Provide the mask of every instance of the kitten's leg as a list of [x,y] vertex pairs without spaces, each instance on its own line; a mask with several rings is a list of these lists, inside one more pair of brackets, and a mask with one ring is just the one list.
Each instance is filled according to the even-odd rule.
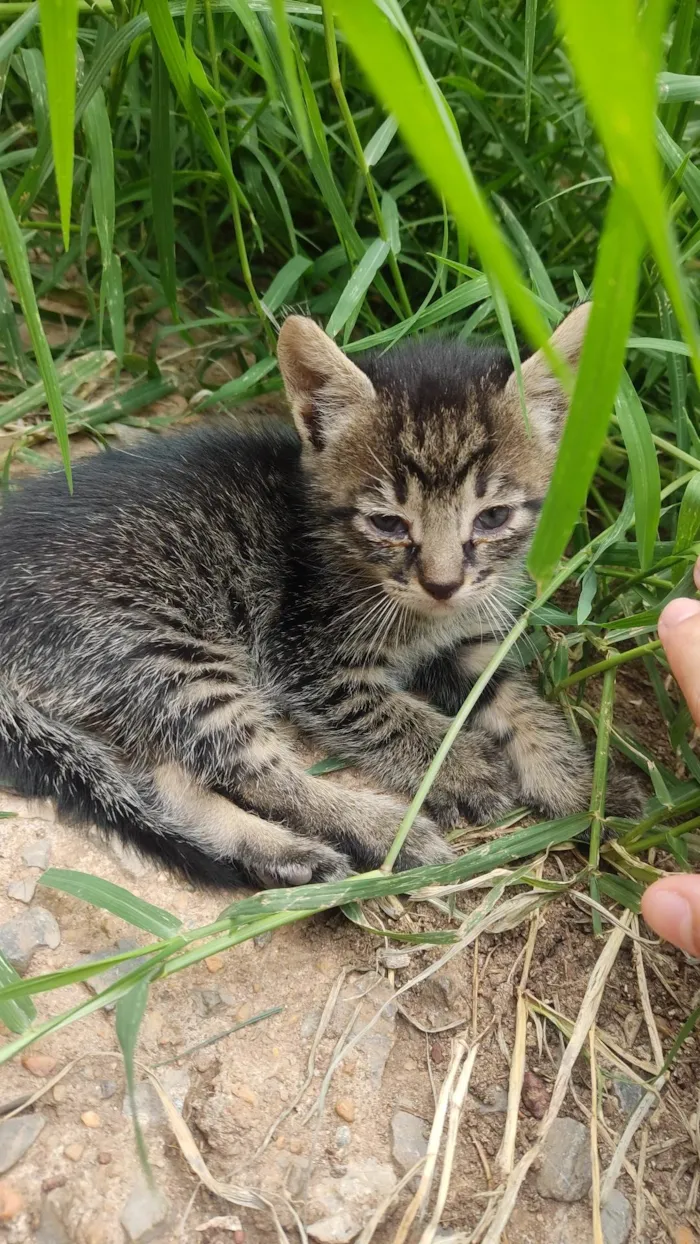
[[[263,692],[254,684],[244,659],[221,661],[216,668],[204,659],[204,649],[201,660],[174,671],[171,654],[150,665],[147,697],[142,698],[141,714],[151,713],[149,736],[158,739],[159,760],[178,764],[200,788],[219,795],[269,821],[289,827],[305,836],[307,853],[318,845],[320,861],[324,861],[330,844],[342,858],[349,855],[357,867],[372,868],[381,865],[405,811],[405,805],[392,796],[347,790],[305,772],[273,717]],[[451,852],[427,818],[417,818],[398,863],[404,868],[451,859]],[[238,839],[234,833],[231,850],[236,853]]]
[[283,826],[265,820],[241,809],[232,802],[197,785],[183,769],[174,765],[160,766],[155,775],[156,786],[163,805],[207,856],[224,861],[235,859],[240,862],[250,880],[263,886],[290,886],[339,879],[347,874],[348,868],[344,858],[331,848],[298,835]]
[[[542,700],[526,676],[502,666],[482,694],[468,723],[484,727],[504,746],[518,776],[521,800],[546,816],[562,816],[587,809],[590,802],[592,778],[592,760],[589,748],[571,733],[559,708]],[[466,644],[438,657],[417,672],[412,684],[444,711],[452,715],[456,713],[495,650],[495,642]],[[609,772],[606,808],[609,814],[633,816],[641,810],[645,798],[635,779],[612,767]]]
[[[519,801],[548,816],[562,816],[586,810],[590,804],[592,767],[588,749],[571,734],[559,709],[539,698],[534,688],[525,677],[502,666],[487,685],[465,727],[466,731],[485,729],[500,745],[517,775]],[[456,713],[495,650],[495,641],[465,644],[438,656],[417,671],[411,684],[451,716]]]
[[[287,690],[287,705],[291,716],[330,751],[349,757],[363,770],[387,786],[413,796],[451,723],[449,718],[413,694],[397,689],[390,673],[382,668],[338,668],[327,672],[325,678],[313,677],[306,669]],[[478,823],[505,813],[517,804],[517,782],[504,749],[485,729],[476,727],[457,737],[444,762],[426,802],[426,809],[442,826],[451,827],[463,814]]]

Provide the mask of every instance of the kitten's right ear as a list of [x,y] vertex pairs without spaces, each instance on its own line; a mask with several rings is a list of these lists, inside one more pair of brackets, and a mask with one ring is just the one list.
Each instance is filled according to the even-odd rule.
[[376,393],[369,378],[351,362],[319,326],[307,317],[292,315],[285,320],[280,331],[277,354],[280,369],[296,425],[303,441],[320,451],[334,433],[349,422],[353,412],[373,402]]
[[[560,438],[568,410],[568,399],[556,378],[552,373],[544,353],[540,350],[522,363],[522,378],[528,414],[533,425],[551,446],[556,446]],[[558,326],[549,341],[574,371],[577,367],[592,305],[588,302],[575,307]],[[515,372],[509,379],[505,390],[515,407],[519,402]]]

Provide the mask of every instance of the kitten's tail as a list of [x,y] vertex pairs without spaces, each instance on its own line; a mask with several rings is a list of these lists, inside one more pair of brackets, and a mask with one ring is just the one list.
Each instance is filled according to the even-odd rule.
[[73,823],[96,825],[143,854],[153,856],[188,876],[218,886],[232,886],[241,883],[241,873],[225,861],[209,857],[188,839],[183,828],[171,822],[158,800],[154,785],[148,776],[126,771],[105,744],[70,725],[55,722],[14,692],[7,684],[0,680],[0,780],[28,798],[50,798],[55,802],[59,816]]

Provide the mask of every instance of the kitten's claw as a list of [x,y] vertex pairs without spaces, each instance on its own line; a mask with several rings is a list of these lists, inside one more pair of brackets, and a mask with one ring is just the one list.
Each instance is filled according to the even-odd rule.
[[349,875],[352,869],[348,858],[325,844],[300,840],[285,853],[272,861],[266,862],[266,866],[255,870],[255,875],[259,884],[266,888],[285,888],[303,885],[340,880]]

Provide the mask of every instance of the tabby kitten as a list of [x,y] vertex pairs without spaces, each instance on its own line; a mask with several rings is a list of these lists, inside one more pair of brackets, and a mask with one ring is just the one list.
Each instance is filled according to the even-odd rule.
[[[517,608],[522,563],[547,483],[567,403],[539,353],[522,366],[531,432],[526,429],[508,356],[500,350],[429,339],[351,362],[311,320],[292,316],[281,327],[279,361],[297,430],[271,419],[253,433],[228,424],[78,464],[72,498],[60,473],[36,479],[10,495],[0,518],[0,778],[27,796],[51,796],[62,816],[95,824],[191,875],[218,884],[294,885],[379,865],[405,808],[396,795],[349,791],[303,770],[281,723],[288,718],[326,751],[350,758],[372,780],[405,798],[412,796],[449,723]],[[584,809],[590,795],[591,763],[555,708],[538,700],[526,677],[501,668],[444,765],[401,856],[402,868],[451,857],[438,832],[463,816],[479,823],[523,802],[548,816]],[[554,345],[575,366],[587,316],[582,305],[554,333]]]

